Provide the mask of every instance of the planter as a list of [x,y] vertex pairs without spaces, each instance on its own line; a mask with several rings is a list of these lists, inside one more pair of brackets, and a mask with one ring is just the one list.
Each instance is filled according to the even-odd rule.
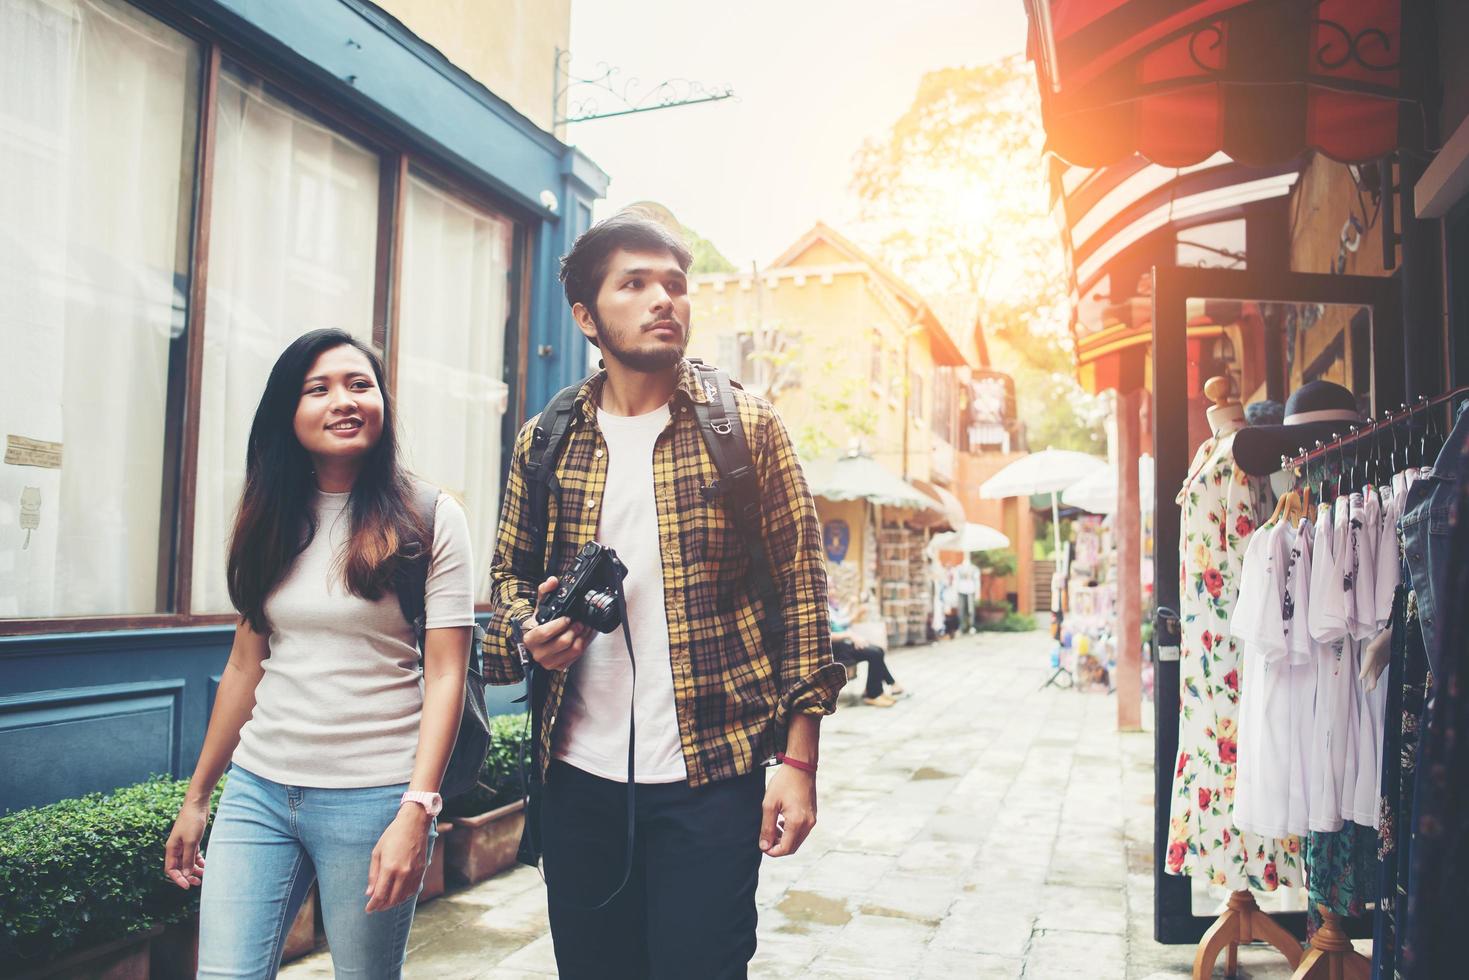
[[434,848],[430,863],[425,871],[422,887],[418,899],[419,904],[437,897],[445,892],[445,879],[447,836],[454,826],[453,822],[439,821],[437,827],[439,836]]
[[1010,611],[1008,607],[1004,608],[984,608],[982,607],[977,610],[977,615],[979,622],[987,624],[995,624],[1003,621]]
[[284,942],[282,962],[287,962],[313,952],[317,943],[317,931],[316,926],[318,898],[317,887],[313,885],[302,904]]
[[446,855],[446,873],[452,883],[461,885],[476,883],[492,876],[514,864],[524,824],[524,801],[518,801],[483,814],[454,818],[452,829],[447,836]]
[[168,926],[152,941],[150,980],[192,980],[197,974],[199,933],[197,916]]
[[44,978],[63,978],[67,980],[149,980],[151,946],[153,938],[163,931],[161,926],[150,930],[79,951],[63,958],[15,975],[18,980],[40,980]]

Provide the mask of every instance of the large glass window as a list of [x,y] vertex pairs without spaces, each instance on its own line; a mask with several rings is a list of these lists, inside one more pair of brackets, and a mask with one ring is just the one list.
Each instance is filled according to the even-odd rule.
[[195,522],[192,609],[198,613],[230,610],[225,581],[226,543],[243,482],[247,436],[269,370],[287,343],[308,330],[336,326],[366,341],[372,337],[380,160],[376,154],[351,140],[238,67],[225,64],[218,83],[210,261],[206,309]]
[[502,429],[509,391],[505,374],[506,336],[511,329],[514,226],[510,220],[483,210],[413,174],[406,189],[398,337],[393,338],[397,364],[397,401],[402,424],[401,439],[406,458],[416,474],[459,498],[465,504],[473,537],[478,601],[488,601],[488,574],[500,501]]
[[122,3],[111,0],[0,0],[0,351],[0,441],[0,617],[49,617],[151,613],[167,607],[173,539],[171,502],[177,477],[178,430],[167,421],[181,410],[182,355],[200,56],[197,44]]

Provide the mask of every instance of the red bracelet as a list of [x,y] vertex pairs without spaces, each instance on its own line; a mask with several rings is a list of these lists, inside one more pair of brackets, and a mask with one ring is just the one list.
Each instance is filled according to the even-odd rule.
[[813,774],[817,772],[817,767],[815,764],[806,762],[792,758],[783,753],[777,753],[776,758],[781,764],[788,765],[801,771]]

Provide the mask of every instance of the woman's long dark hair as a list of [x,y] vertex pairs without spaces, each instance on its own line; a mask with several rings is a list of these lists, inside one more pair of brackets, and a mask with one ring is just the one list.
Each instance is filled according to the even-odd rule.
[[426,547],[426,529],[412,507],[414,480],[399,460],[393,404],[385,384],[381,360],[371,349],[341,329],[320,329],[304,334],[287,347],[273,367],[256,412],[248,440],[245,485],[230,541],[227,570],[228,591],[235,608],[257,633],[269,633],[264,602],[317,532],[314,503],[317,490],[311,458],[295,436],[294,421],[306,373],[325,351],[348,345],[364,354],[371,365],[383,402],[382,436],[366,456],[350,495],[350,539],[339,563],[345,584],[350,593],[375,601],[391,588],[400,570]]

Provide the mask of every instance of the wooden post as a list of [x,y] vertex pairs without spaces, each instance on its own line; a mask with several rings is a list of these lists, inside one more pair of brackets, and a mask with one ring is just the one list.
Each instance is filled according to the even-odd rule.
[[1118,489],[1114,531],[1118,555],[1117,580],[1117,665],[1116,669],[1117,721],[1119,731],[1134,732],[1141,730],[1141,627],[1142,617],[1140,489],[1138,467],[1141,448],[1140,417],[1147,393],[1141,387],[1119,394],[1117,401],[1117,445]]

